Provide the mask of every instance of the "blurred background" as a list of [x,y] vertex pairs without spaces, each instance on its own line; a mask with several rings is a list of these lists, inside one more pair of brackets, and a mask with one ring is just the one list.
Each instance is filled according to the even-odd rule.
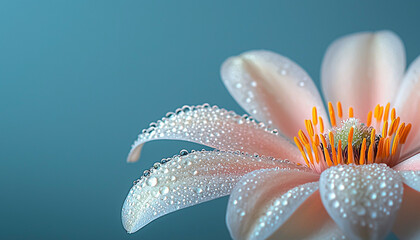
[[219,66],[228,57],[252,49],[269,49],[289,57],[305,68],[319,86],[321,59],[327,47],[335,38],[352,32],[388,29],[395,31],[405,42],[408,64],[420,53],[420,33],[418,29],[420,3],[395,1],[272,1],[58,1],[0,1],[0,239],[230,239],[225,223],[226,197],[173,213],[159,219],[132,235],[127,234],[122,226],[120,213],[123,202],[134,180],[155,162],[178,153],[182,149],[202,149],[200,145],[174,141],[159,141],[146,144],[140,161],[129,165],[125,160],[131,145],[138,133],[150,123],[181,106],[208,103],[217,105],[244,114],[243,110],[235,102],[224,87],[219,76]]

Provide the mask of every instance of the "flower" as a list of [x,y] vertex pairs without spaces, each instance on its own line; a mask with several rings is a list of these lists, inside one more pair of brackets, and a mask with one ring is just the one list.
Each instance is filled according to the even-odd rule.
[[[415,60],[404,75],[405,57],[404,47],[398,36],[388,30],[372,33],[358,33],[338,39],[329,48],[324,58],[321,77],[324,96],[329,102],[326,110],[316,87],[306,72],[290,59],[268,51],[250,51],[226,60],[222,67],[221,76],[227,88],[240,105],[258,121],[246,115],[242,116],[207,104],[193,107],[186,106],[152,124],[140,134],[128,157],[129,162],[136,161],[139,157],[142,145],[150,140],[167,139],[186,140],[210,146],[219,150],[191,152],[181,151],[180,155],[157,163],[138,180],[129,192],[122,211],[123,225],[128,232],[132,233],[159,217],[173,211],[230,194],[226,219],[231,236],[235,239],[265,239],[269,237],[291,239],[317,238],[382,239],[392,230],[400,239],[420,239],[420,209],[417,205],[420,199],[420,120],[417,116],[420,102],[420,57]],[[343,113],[343,109],[349,109],[348,113]]]

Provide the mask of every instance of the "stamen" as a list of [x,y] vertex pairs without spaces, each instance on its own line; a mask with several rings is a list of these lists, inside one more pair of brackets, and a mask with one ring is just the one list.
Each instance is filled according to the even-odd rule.
[[369,111],[367,121],[367,126],[370,126],[371,125],[372,117],[372,111]]
[[342,154],[342,144],[341,140],[338,141],[337,156],[337,163],[339,164],[343,163]]
[[387,135],[388,125],[388,121],[386,121],[385,120],[384,125],[382,129],[382,136],[386,136]]
[[336,120],[334,110],[331,102],[328,103],[329,114],[332,126],[335,127],[336,127]]
[[347,158],[348,163],[354,163],[353,149],[352,144],[354,128],[352,127],[351,126],[350,132],[348,138],[348,160]]
[[365,163],[365,159],[366,145],[366,138],[364,138],[362,144],[360,152],[360,157],[359,164],[363,165]]
[[324,126],[322,117],[319,116],[320,130],[321,134],[325,133],[324,132]]
[[295,138],[294,136],[294,140],[296,145],[300,151],[302,155],[303,156],[306,163],[309,168],[310,166],[308,160],[304,151],[302,145],[296,136]]
[[317,111],[316,107],[313,107],[312,112],[312,121],[315,127],[317,125],[318,121],[317,115]]
[[341,102],[339,100],[337,103],[337,109],[339,118],[342,118],[343,114]]
[[[340,164],[349,164],[354,163],[359,165],[377,163],[385,163],[391,167],[398,163],[402,146],[406,141],[412,127],[411,123],[405,124],[397,115],[394,107],[390,112],[390,102],[385,106],[376,105],[373,111],[368,111],[367,121],[367,125],[361,123],[359,119],[354,118],[354,111],[352,107],[349,107],[349,118],[343,120],[343,111],[341,102],[337,102],[337,116],[335,114],[333,106],[329,101],[328,106],[329,115],[333,128],[324,135],[324,124],[322,116],[318,116],[316,106],[312,110],[312,118],[305,121],[306,134],[301,130],[298,131],[298,135],[294,138],[295,143],[304,158],[306,165],[316,171],[321,172],[326,168]],[[377,121],[372,125],[372,117]],[[339,123],[336,122],[336,117],[339,117]]]
[[321,139],[324,146],[324,155],[326,159],[326,161],[329,167],[333,165],[331,161],[330,156],[328,152],[327,145],[325,138],[322,134],[321,136]]
[[392,108],[391,113],[391,120],[393,121],[396,117],[396,112],[395,108]]
[[383,120],[384,122],[388,120],[389,115],[390,103],[387,103],[386,107],[385,108],[384,116]]
[[408,135],[411,129],[411,124],[409,123],[404,129],[404,130],[401,136],[401,141],[400,139],[401,144],[404,144],[406,141]]
[[334,141],[334,137],[332,132],[329,132],[329,138],[331,146],[332,152],[332,156],[334,165],[337,165],[337,160],[335,146]]

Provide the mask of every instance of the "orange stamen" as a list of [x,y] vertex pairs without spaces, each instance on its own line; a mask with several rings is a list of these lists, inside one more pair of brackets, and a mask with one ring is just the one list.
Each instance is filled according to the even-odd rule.
[[320,129],[321,134],[325,133],[324,132],[324,126],[322,117],[319,117]]
[[342,118],[343,114],[341,102],[339,101],[338,100],[337,105],[338,117],[341,118]]
[[407,124],[407,126],[405,127],[403,132],[401,136],[400,143],[403,144],[405,143],[408,135],[411,129],[411,124]]
[[294,140],[296,145],[300,151],[302,155],[303,156],[306,163],[309,168],[310,166],[308,160],[306,156],[306,153],[304,152],[302,144],[300,142],[297,137],[294,137]]
[[334,141],[334,137],[332,132],[329,132],[329,138],[331,146],[332,152],[332,156],[334,165],[337,165],[337,159],[335,147]]
[[396,117],[396,112],[395,108],[392,108],[391,113],[391,120],[393,121]]
[[352,107],[349,107],[349,118],[353,118],[354,116],[354,112]]
[[331,102],[328,103],[329,114],[332,126],[335,127],[336,127],[336,120],[334,110]]
[[388,120],[389,115],[390,103],[387,103],[386,107],[385,108],[384,116],[383,120],[384,122]]
[[367,121],[367,126],[369,127],[371,125],[372,117],[372,111],[369,111]]
[[353,149],[352,144],[352,143],[354,128],[352,127],[351,126],[348,138],[348,163],[354,163]]
[[342,143],[340,139],[338,143],[337,154],[337,163],[340,164],[342,163]]
[[322,135],[320,135],[321,137],[322,142],[324,146],[323,148],[325,157],[326,159],[327,164],[329,167],[333,165],[332,160],[331,162],[330,156],[327,149],[327,144],[324,136]]
[[386,121],[385,120],[384,125],[382,129],[382,136],[386,136],[387,135],[388,125],[388,121]]
[[317,125],[318,121],[317,115],[317,111],[316,107],[313,107],[312,112],[312,121],[315,127]]
[[366,145],[366,138],[364,138],[362,144],[360,152],[360,155],[359,164],[363,165],[365,163],[365,159]]

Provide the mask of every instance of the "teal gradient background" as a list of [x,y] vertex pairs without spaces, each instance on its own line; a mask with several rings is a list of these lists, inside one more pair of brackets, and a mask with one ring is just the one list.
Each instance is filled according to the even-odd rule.
[[201,145],[172,141],[159,141],[146,144],[141,160],[134,164],[126,164],[125,158],[137,134],[151,122],[184,105],[194,105],[208,102],[241,113],[245,113],[231,97],[220,80],[219,67],[227,57],[252,49],[269,49],[289,57],[306,69],[318,85],[322,58],[327,46],[337,37],[359,31],[389,29],[395,31],[405,42],[408,64],[420,53],[420,34],[418,30],[420,3],[412,1],[287,1],[55,1],[0,1],[0,124],[0,239],[230,239],[225,223],[226,197],[170,214],[155,221],[135,234],[128,235],[122,227],[120,213],[122,204],[134,180],[155,162],[178,153],[182,149],[202,149]]

